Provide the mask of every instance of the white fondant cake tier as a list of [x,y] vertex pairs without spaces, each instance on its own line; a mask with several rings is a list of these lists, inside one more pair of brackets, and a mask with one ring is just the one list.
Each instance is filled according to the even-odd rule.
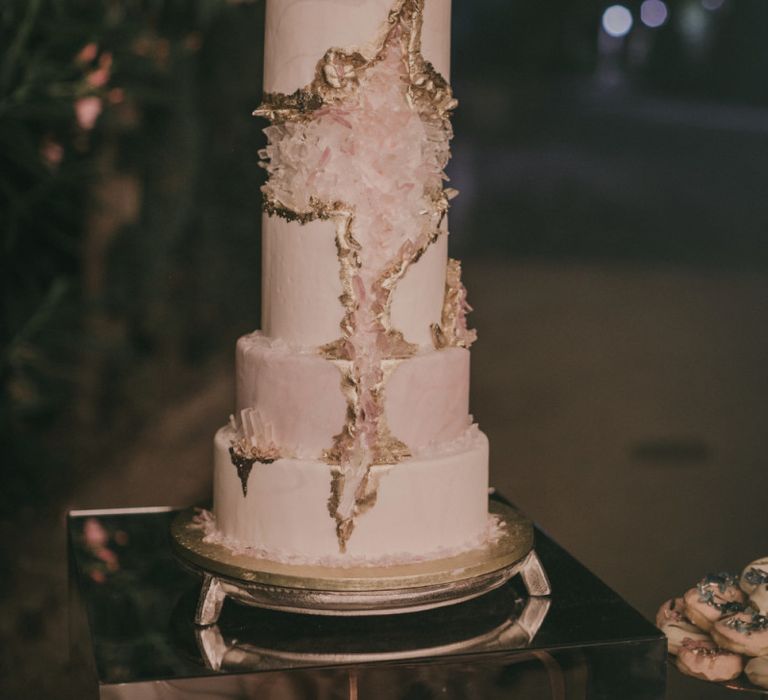
[[[344,311],[339,299],[342,291],[335,235],[335,222],[328,220],[317,220],[302,224],[275,216],[264,215],[262,222],[262,270],[263,274],[262,327],[265,334],[298,346],[313,348],[337,340],[342,334],[340,326]],[[447,261],[447,235],[443,234],[407,272],[394,291],[391,310],[392,327],[402,332],[407,341],[423,346],[432,346],[431,324],[439,323],[444,299]]]
[[[267,3],[265,23],[264,90],[268,93],[278,92],[289,94],[313,81],[318,60],[332,47],[356,48],[369,57],[371,41],[378,39],[383,24],[393,6],[393,0],[273,0]],[[422,36],[422,53],[447,80],[450,74],[450,44],[451,0],[438,0],[425,3]]]
[[218,431],[215,440],[214,471],[214,512],[219,533],[232,548],[247,547],[260,550],[263,555],[281,560],[325,560],[342,564],[349,561],[414,558],[445,555],[480,545],[488,531],[488,442],[484,434],[472,428],[462,440],[431,457],[408,459],[397,464],[372,468],[372,477],[378,481],[378,496],[374,507],[358,518],[345,554],[340,554],[335,524],[328,511],[329,487],[333,475],[331,466],[316,460],[280,459],[270,464],[254,463],[248,479],[246,497],[228,451],[234,432],[227,426]]
[[[315,353],[298,351],[259,332],[239,338],[236,352],[237,412],[250,408],[257,410],[262,420],[271,427],[272,437],[283,453],[298,457],[319,458],[323,450],[331,447],[333,438],[343,428],[347,406],[341,387],[342,371],[350,363],[343,361],[328,361]],[[432,350],[405,360],[392,360],[385,363],[384,409],[389,431],[415,453],[433,444],[453,441],[462,435],[470,425],[469,406],[469,351],[462,348],[446,348],[438,351]]]

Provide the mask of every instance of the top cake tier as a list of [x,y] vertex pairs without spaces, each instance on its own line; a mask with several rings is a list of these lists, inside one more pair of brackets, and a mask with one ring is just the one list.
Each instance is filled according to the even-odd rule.
[[[264,74],[264,92],[290,94],[312,82],[318,62],[329,48],[357,49],[365,56],[370,56],[393,4],[393,0],[281,0],[267,3],[265,35]],[[451,0],[438,0],[425,3],[421,39],[421,53],[445,79],[449,80],[450,64],[450,32]]]
[[[262,330],[266,335],[299,347],[314,348],[339,341],[346,312],[340,300],[344,292],[339,266],[337,219],[315,219],[301,222],[268,213],[263,218]],[[394,0],[281,0],[267,3],[265,45],[264,87],[266,95],[291,95],[311,84],[318,74],[318,65],[331,48],[371,59],[378,52]],[[440,323],[445,296],[447,255],[447,236],[442,235],[410,266],[394,287],[388,304],[391,326],[410,344],[424,348],[433,346],[432,326]],[[394,172],[403,174],[399,183],[373,159],[387,152],[382,133],[376,133],[376,120],[367,123],[361,118],[348,132],[337,137],[324,125],[321,140],[326,145],[331,168],[338,165],[346,144],[358,144],[354,157],[348,154],[351,164],[362,172],[358,181],[365,178],[367,166],[373,180],[394,184],[391,189],[413,187],[413,176],[423,177],[419,161],[408,172],[408,162]],[[425,3],[421,33],[421,54],[447,80],[450,60],[450,0],[439,0]],[[368,208],[355,201],[354,235],[369,251],[372,247],[359,237],[380,225],[382,208],[393,221],[388,222],[390,239],[415,240],[393,213],[402,210],[402,219],[412,222],[419,203],[409,211],[374,181],[372,188],[381,201]],[[270,134],[274,149],[286,148],[284,159],[271,154],[274,163],[288,162],[292,168],[297,162],[311,174],[287,181],[280,195],[298,198],[301,191],[304,203],[317,194],[307,184],[314,181],[313,171],[324,172],[316,154],[283,147],[291,134]],[[377,85],[369,99],[376,114],[400,123],[385,124],[384,138],[391,138],[400,127],[409,143],[400,150],[411,151],[422,142],[415,140],[414,127],[422,123],[414,116],[409,122],[392,98],[388,103]],[[338,189],[326,185],[334,176],[327,174],[323,199],[349,201],[350,183],[339,177]],[[402,83],[403,77],[392,70],[384,84]],[[391,65],[405,60],[393,47]],[[371,275],[383,264],[380,260],[371,262]],[[393,148],[390,158],[402,158]],[[367,262],[362,260],[363,278]],[[398,247],[389,251],[390,260]],[[392,204],[384,204],[389,194]],[[368,158],[362,150],[368,145]],[[440,228],[447,228],[444,217]],[[370,134],[371,145],[364,143]]]

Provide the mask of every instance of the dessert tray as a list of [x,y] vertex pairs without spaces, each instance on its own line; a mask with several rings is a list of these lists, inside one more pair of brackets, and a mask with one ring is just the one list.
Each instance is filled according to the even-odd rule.
[[489,511],[498,517],[502,526],[499,538],[483,547],[445,558],[386,566],[346,567],[288,564],[234,552],[223,545],[205,541],[205,533],[194,524],[195,509],[183,510],[171,524],[171,541],[175,554],[188,567],[202,575],[203,581],[194,620],[199,626],[216,624],[227,596],[246,605],[305,614],[352,616],[393,614],[422,611],[466,601],[492,591],[519,574],[530,596],[545,596],[551,592],[549,581],[534,548],[532,523],[514,507],[492,500]]

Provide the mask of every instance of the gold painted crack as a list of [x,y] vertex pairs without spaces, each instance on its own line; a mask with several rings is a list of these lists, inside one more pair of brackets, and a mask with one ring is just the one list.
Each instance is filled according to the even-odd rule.
[[476,339],[477,335],[476,331],[466,327],[466,314],[472,310],[466,300],[466,290],[461,281],[461,262],[455,259],[449,259],[446,274],[445,296],[441,314],[441,320],[439,324],[433,324],[431,328],[435,348],[439,349],[451,346],[469,348]]

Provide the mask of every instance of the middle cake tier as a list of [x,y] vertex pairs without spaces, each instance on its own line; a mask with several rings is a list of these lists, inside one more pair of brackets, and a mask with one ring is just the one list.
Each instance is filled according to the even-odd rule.
[[[347,405],[341,386],[342,374],[349,363],[342,360],[329,361],[314,352],[297,349],[279,340],[271,339],[258,331],[239,338],[236,353],[236,404],[238,415],[245,409],[257,410],[263,423],[269,424],[274,442],[283,454],[299,458],[315,459],[321,457],[345,424]],[[404,360],[384,360],[384,408],[386,421],[391,433],[415,454],[429,446],[452,441],[464,434],[471,424],[469,412],[469,351],[457,346],[438,350],[429,350]]]
[[[266,335],[281,339],[295,346],[314,348],[337,340],[342,335],[341,326],[345,308],[341,304],[342,285],[340,280],[335,221],[317,220],[303,224],[264,214],[262,228],[262,329]],[[398,282],[392,296],[391,327],[402,333],[406,341],[424,347],[433,347],[431,325],[440,323],[445,293],[448,252],[447,233],[443,232]]]

